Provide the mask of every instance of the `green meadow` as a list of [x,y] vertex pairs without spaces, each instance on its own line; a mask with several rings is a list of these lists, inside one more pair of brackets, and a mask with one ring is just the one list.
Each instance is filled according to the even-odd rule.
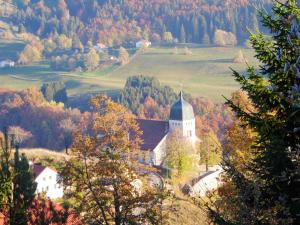
[[[86,72],[80,73],[55,71],[51,70],[48,62],[43,62],[37,64],[12,68],[0,69],[0,87],[4,87],[18,90],[35,85],[39,86],[43,83],[58,80],[64,81],[70,95],[86,93],[109,92],[115,92],[121,89],[124,85],[127,77],[134,75],[144,75],[157,77],[162,84],[170,85],[177,91],[181,89],[190,93],[194,96],[201,96],[210,98],[217,102],[223,101],[222,95],[228,96],[239,87],[233,79],[230,67],[243,73],[246,67],[245,63],[239,64],[233,63],[233,59],[241,49],[248,61],[252,65],[258,65],[253,56],[253,51],[252,49],[209,47],[196,47],[190,48],[192,55],[185,55],[184,48],[178,48],[176,55],[173,48],[154,47],[147,49],[145,53],[135,55],[129,64],[122,66],[115,65],[106,67],[94,72]],[[12,54],[16,49],[20,50],[22,47],[22,43],[13,44],[0,42],[0,58],[6,55]]]

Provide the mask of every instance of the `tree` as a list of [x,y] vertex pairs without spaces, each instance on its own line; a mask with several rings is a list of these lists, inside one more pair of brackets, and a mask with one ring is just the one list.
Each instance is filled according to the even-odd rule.
[[199,148],[200,161],[198,162],[201,164],[205,164],[206,168],[206,171],[208,171],[208,166],[212,165],[216,165],[220,163],[221,161],[222,152],[221,149],[221,145],[218,139],[214,133],[210,130],[207,130],[201,134],[201,142]]
[[235,35],[233,33],[224,31],[224,30],[217,29],[215,32],[214,37],[214,43],[219,46],[234,46],[238,43],[237,42]]
[[171,43],[173,41],[173,37],[171,32],[164,32],[163,35],[163,41],[168,42],[166,43]]
[[84,47],[79,38],[77,35],[74,35],[72,39],[72,49],[74,49],[83,50],[84,48]]
[[8,130],[8,133],[12,136],[14,137],[15,144],[19,145],[21,144],[28,139],[32,137],[32,134],[29,132],[25,130],[20,127],[16,126],[10,126]]
[[16,146],[14,160],[14,173],[15,175],[13,179],[13,204],[12,208],[10,212],[10,220],[11,224],[20,225],[27,224],[29,217],[28,209],[29,209],[35,197],[35,193],[37,184],[35,183],[33,174],[29,166],[29,164],[25,154],[19,155],[19,148],[17,144]]
[[256,136],[251,146],[251,151],[255,154],[245,166],[242,173],[230,157],[225,158],[224,165],[227,178],[231,181],[233,193],[227,198],[238,207],[230,216],[225,212],[216,208],[210,208],[209,212],[212,219],[219,224],[299,224],[300,192],[299,188],[300,184],[299,173],[300,169],[299,150],[300,142],[299,134],[300,120],[300,102],[299,53],[300,49],[299,32],[300,11],[295,0],[290,0],[285,3],[276,2],[270,15],[258,12],[262,19],[262,24],[270,30],[271,38],[265,36],[261,33],[251,35],[250,39],[258,59],[262,64],[259,71],[250,66],[247,70],[247,74],[242,75],[235,71],[233,72],[234,76],[248,96],[255,109],[254,111],[248,111],[231,100],[227,101],[239,120],[253,130]]
[[72,39],[68,38],[66,35],[62,34],[63,35],[59,35],[56,41],[57,43],[58,48],[63,49],[70,49],[72,46]]
[[190,143],[184,139],[182,137],[179,130],[175,130],[168,140],[167,141],[167,145],[165,159],[165,165],[169,168],[173,170],[172,175],[175,175],[173,176],[179,178],[185,173],[183,172],[189,171],[192,169],[193,165],[193,158],[192,154],[193,152],[192,147]]
[[76,200],[79,204],[78,209],[82,214],[84,222],[91,224],[109,224],[113,223],[117,225],[126,224],[156,224],[160,217],[158,215],[162,202],[163,195],[159,194],[156,188],[148,184],[141,174],[147,175],[148,168],[139,164],[137,160],[140,151],[139,146],[141,142],[139,129],[133,115],[127,112],[125,108],[104,96],[100,96],[91,98],[91,105],[94,111],[94,118],[91,125],[93,132],[89,134],[80,133],[76,133],[74,137],[74,142],[70,151],[70,160],[66,162],[62,172],[62,181],[65,187],[69,187],[66,194]]
[[128,53],[126,49],[122,47],[120,47],[119,52],[119,58],[121,65],[125,65],[130,62],[130,58]]
[[186,41],[186,35],[185,30],[183,25],[182,23],[180,30],[180,41],[181,43],[185,43]]
[[66,119],[65,119],[61,121],[60,120],[59,126],[63,131],[64,140],[65,150],[66,154],[68,154],[68,149],[71,145],[73,140],[72,139],[72,133],[75,131],[76,127],[76,126],[70,118]]
[[47,101],[53,101],[66,103],[67,101],[67,95],[65,86],[63,82],[59,81],[55,82],[52,82],[43,84],[42,88],[41,86],[41,91]]
[[5,216],[7,221],[11,224],[22,225],[27,224],[28,218],[28,208],[30,207],[35,195],[36,185],[34,181],[33,175],[29,167],[28,161],[24,154],[22,155],[20,160],[18,145],[16,145],[15,154],[14,160],[11,160],[12,149],[14,144],[13,136],[9,135],[7,129],[4,129],[3,133],[5,137],[0,139],[1,147],[2,149],[0,157],[0,205],[1,205],[0,212]]
[[19,58],[19,62],[22,64],[27,64],[40,61],[42,57],[42,53],[39,49],[34,46],[30,44],[27,44],[22,52],[20,53]]
[[1,136],[0,141],[1,146],[0,165],[0,211],[5,217],[6,223],[7,221],[8,223],[9,219],[10,210],[13,205],[13,180],[14,176],[13,169],[10,163],[10,161],[12,150],[12,144],[7,131],[4,127],[3,134],[3,139]]
[[97,68],[99,64],[100,58],[95,49],[92,48],[84,57],[84,65],[86,69],[87,70],[91,71]]
[[49,199],[46,199],[39,195],[34,200],[29,210],[30,216],[29,220],[28,221],[28,225],[42,224],[61,225],[81,225],[83,224],[78,217],[75,212],[67,207],[64,207],[56,203],[55,203]]

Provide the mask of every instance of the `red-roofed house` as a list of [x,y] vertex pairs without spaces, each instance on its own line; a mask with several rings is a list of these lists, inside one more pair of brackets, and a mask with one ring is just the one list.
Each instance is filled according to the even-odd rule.
[[63,187],[59,184],[58,183],[58,174],[55,170],[48,167],[45,167],[39,164],[35,164],[33,165],[33,169],[35,180],[37,184],[37,188],[36,193],[45,193],[48,198],[54,199],[63,197]]

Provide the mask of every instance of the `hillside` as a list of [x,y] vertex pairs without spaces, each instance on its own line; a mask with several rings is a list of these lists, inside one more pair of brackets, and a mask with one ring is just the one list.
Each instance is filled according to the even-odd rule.
[[17,26],[20,32],[28,31],[35,34],[43,38],[48,38],[60,34],[64,34],[71,38],[76,34],[84,44],[90,41],[96,43],[100,42],[109,46],[118,45],[133,45],[137,40],[144,39],[149,39],[154,42],[159,41],[164,38],[164,33],[169,31],[175,39],[181,42],[208,43],[213,42],[215,29],[220,29],[232,32],[236,35],[237,39],[240,44],[244,43],[248,36],[247,27],[254,30],[259,28],[255,7],[256,3],[264,2],[267,9],[271,0],[258,1],[240,0],[154,0],[90,0],[86,1],[82,0],[46,0],[42,1],[36,0],[29,1],[21,0],[10,0],[11,4],[2,11],[3,19],[12,23]]
[[[177,91],[183,86],[184,90],[190,93],[194,96],[204,96],[219,102],[223,102],[222,95],[228,96],[239,87],[233,80],[229,66],[242,72],[245,68],[247,64],[241,63],[242,64],[233,63],[234,56],[239,52],[240,48],[232,48],[200,47],[189,48],[193,55],[184,55],[184,49],[178,48],[178,54],[173,54],[174,48],[151,48],[139,55],[127,65],[120,67],[113,65],[98,71],[81,73],[75,72],[52,71],[47,63],[20,66],[13,68],[0,70],[1,83],[0,87],[4,87],[21,90],[34,85],[40,86],[45,82],[60,80],[64,81],[67,87],[69,95],[76,95],[91,92],[96,92],[103,91],[107,93],[112,94],[123,88],[127,77],[134,75],[141,75],[153,76],[159,79],[162,83],[170,86]],[[253,50],[249,49],[241,49],[250,63],[256,65],[256,61],[253,58]],[[5,44],[0,44],[1,51],[5,51],[10,47],[5,47],[1,48]]]

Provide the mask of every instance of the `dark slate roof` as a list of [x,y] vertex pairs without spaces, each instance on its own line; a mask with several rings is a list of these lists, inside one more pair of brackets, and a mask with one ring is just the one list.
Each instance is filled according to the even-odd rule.
[[139,125],[141,131],[143,131],[141,138],[143,140],[143,144],[141,145],[141,149],[144,150],[148,150],[152,151],[159,143],[165,136],[168,132],[168,121],[150,120],[142,119],[138,119],[136,120]]
[[33,168],[34,177],[37,178],[42,172],[46,167],[43,166],[39,164],[35,164],[34,163]]
[[170,115],[170,120],[190,120],[195,118],[194,115],[193,106],[183,99],[182,91],[181,93],[180,91],[179,100],[174,103],[171,108]]

